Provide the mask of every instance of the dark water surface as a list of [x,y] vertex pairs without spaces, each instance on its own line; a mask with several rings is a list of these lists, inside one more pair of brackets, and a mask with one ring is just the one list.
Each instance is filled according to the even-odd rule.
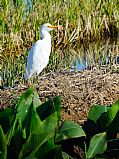
[[71,67],[72,69],[81,70],[90,69],[95,66],[101,66],[118,65],[119,63],[119,39],[118,39],[115,41],[111,41],[110,39],[106,39],[105,41],[98,42],[94,42],[88,45],[81,45],[79,49],[78,47],[76,51],[75,49],[76,54],[73,58],[72,67]]

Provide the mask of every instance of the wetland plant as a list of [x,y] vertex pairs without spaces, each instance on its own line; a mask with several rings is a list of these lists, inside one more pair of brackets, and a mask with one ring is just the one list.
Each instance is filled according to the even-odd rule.
[[[8,159],[15,158],[22,159],[26,158],[42,159],[61,159],[84,158],[88,159],[95,158],[114,158],[118,157],[119,153],[119,141],[118,137],[119,127],[119,101],[115,102],[113,105],[109,106],[96,105],[91,107],[87,119],[82,126],[78,124],[71,121],[66,120],[61,122],[61,97],[59,96],[53,98],[48,100],[44,103],[41,102],[37,93],[34,88],[29,88],[21,97],[15,107],[16,108],[10,108],[10,107],[0,111],[0,159]],[[74,146],[76,151],[78,148],[78,153],[73,150]]]

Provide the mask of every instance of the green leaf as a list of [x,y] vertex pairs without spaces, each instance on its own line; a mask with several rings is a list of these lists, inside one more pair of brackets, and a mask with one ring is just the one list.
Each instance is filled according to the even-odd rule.
[[97,135],[93,136],[90,142],[90,144],[88,150],[86,154],[86,158],[89,159],[93,158],[94,157],[98,154],[100,154],[105,153],[103,152],[107,149],[107,145],[106,132],[102,132],[104,133],[95,134]]
[[32,107],[31,111],[32,115],[31,113],[31,120],[30,129],[30,133],[34,133],[34,132],[38,134],[38,132],[40,132],[42,127],[42,123],[38,115],[34,106],[35,105],[31,105],[31,109]]
[[35,107],[36,108],[42,104],[41,99],[40,101],[39,96],[36,90],[34,90],[33,97],[33,103]]
[[[27,114],[23,122],[22,123],[23,130],[24,130],[26,134],[26,138],[27,140],[29,136],[31,129],[30,131],[31,127],[31,123],[33,112],[33,106],[34,108],[33,102],[28,110]],[[20,123],[19,124],[20,126]]]
[[93,120],[96,124],[97,121],[103,113],[107,112],[110,108],[110,106],[96,105],[95,105],[91,107],[88,115],[88,119]]
[[28,112],[28,110],[32,102],[32,96],[31,96],[27,99],[26,100],[26,101],[21,109],[18,113],[18,120],[21,122],[23,122]]
[[45,120],[49,115],[51,115],[54,110],[53,105],[53,101],[51,99],[42,104],[38,107],[36,108],[38,109],[36,109],[39,116],[41,120]]
[[17,114],[14,118],[14,120],[7,132],[6,135],[5,134],[7,144],[10,144],[11,139],[13,136],[15,132],[15,129],[17,121]]
[[52,100],[50,99],[38,107],[37,108],[37,112],[41,120],[43,120],[47,118],[47,117],[55,112],[57,112],[58,118],[59,120],[61,117],[61,98],[62,97],[58,96],[53,99]]
[[102,114],[101,115],[100,117],[97,121],[97,126],[100,130],[102,132],[107,131],[107,118],[106,120],[107,116],[107,112],[106,112]]
[[117,101],[113,104],[111,108],[107,113],[107,125],[111,124],[114,119],[119,111],[119,100]]
[[[32,99],[33,89],[29,88],[31,89],[29,89],[23,94],[18,103],[16,107],[16,110],[15,111],[11,111],[12,115],[10,116],[14,116],[12,118],[12,122],[11,120],[9,128],[6,134],[6,140],[7,144],[9,144],[11,140],[11,138],[15,135],[17,128],[18,130],[19,124],[22,129],[22,122],[27,114],[27,111],[30,106],[32,102]],[[17,125],[17,127],[15,126]]]
[[8,129],[9,129],[12,122],[13,122],[14,116],[14,112],[13,108],[6,108],[6,109],[0,112],[0,124],[2,127],[4,131],[4,133],[6,133]]
[[16,153],[17,155],[20,150],[23,144],[26,139],[26,131],[22,128],[22,124],[18,123],[20,124],[15,124],[18,126],[16,126],[14,134],[12,139],[10,143],[10,147],[14,147],[15,145],[15,149],[13,148],[10,152],[10,153],[15,154]]
[[18,114],[18,118],[19,122],[22,122],[25,118],[27,114],[29,108],[32,102],[33,98],[33,90],[34,92],[33,88],[29,88],[22,96],[19,101],[16,107],[16,110]]
[[56,135],[55,142],[55,143],[62,142],[60,141],[64,140],[72,138],[76,138],[79,137],[86,136],[84,131],[81,126],[78,125],[78,124],[71,121],[66,121],[68,120],[64,121],[61,127]]
[[16,130],[15,131],[14,133],[18,133],[16,134],[18,135],[14,134],[16,137],[16,138],[21,135],[23,137],[21,138],[26,138],[26,129],[24,127],[25,120],[27,115],[29,112],[29,107],[32,105],[32,101],[33,103],[36,98],[36,102],[34,103],[38,103],[36,97],[37,99],[36,94],[36,92],[34,96],[34,94],[35,90],[33,88],[29,88],[21,97],[16,107],[16,120],[17,126],[14,126]]
[[19,159],[20,159],[27,156],[28,157],[32,157],[30,158],[34,157],[35,154],[42,145],[55,135],[55,130],[57,126],[57,121],[58,121],[57,117],[57,113],[56,112],[48,117],[46,120],[42,121],[40,119],[34,107],[32,105],[32,115],[31,119],[30,134],[27,141],[26,142],[23,146],[19,154]]
[[[24,120],[27,114],[29,108],[32,103],[33,93],[34,89],[33,88],[29,88],[21,97],[18,103],[14,112],[13,111],[11,116],[13,116],[12,122],[11,122],[8,130],[6,134],[6,138],[7,144],[9,144],[11,140],[11,139],[15,134],[18,129],[18,126],[21,130],[22,135],[24,131],[22,128],[22,123]],[[25,136],[25,133],[24,134]]]
[[0,159],[7,159],[7,146],[5,138],[4,133],[0,124]]
[[[47,154],[46,155],[44,159],[63,159],[62,154],[62,152],[61,145],[55,145],[53,149]],[[41,157],[40,159],[42,159]]]
[[[108,125],[107,126],[107,137],[108,139],[112,139],[116,138],[119,128],[119,111],[118,111],[113,121],[111,121],[113,122]],[[107,121],[107,120],[106,119],[106,121]]]
[[19,100],[17,106],[16,107],[16,111],[19,112],[24,106],[25,104],[26,106],[27,100],[28,98],[34,95],[33,94],[34,89],[32,88],[30,88],[24,93],[23,94]]
[[40,147],[35,154],[35,155],[37,158],[41,158],[41,159],[48,155],[48,154],[51,150],[55,148],[54,141],[54,137],[51,138],[41,146]]
[[[12,137],[14,136],[14,141],[16,144],[16,145],[18,148],[18,150],[20,146],[21,147],[22,142],[23,144],[22,140],[26,138],[26,130],[24,125],[26,117],[29,112],[29,108],[32,104],[33,97],[36,95],[33,96],[33,94],[34,90],[31,88],[29,89],[23,94],[18,103],[16,108],[17,110],[18,111],[14,112],[14,119],[11,124],[9,129],[8,130],[6,134],[6,140],[9,145],[10,142]],[[20,139],[20,141],[19,142],[16,140]],[[29,135],[28,131],[27,129],[27,132]],[[36,98],[35,96],[34,101]],[[27,124],[29,127],[28,123]]]
[[98,125],[100,126],[103,131],[107,131],[107,137],[108,139],[115,138],[117,132],[119,128],[119,101],[118,101],[114,103],[107,112],[102,114],[98,121]]
[[54,110],[57,111],[58,118],[60,121],[61,117],[61,96],[56,96],[53,100],[54,106]]

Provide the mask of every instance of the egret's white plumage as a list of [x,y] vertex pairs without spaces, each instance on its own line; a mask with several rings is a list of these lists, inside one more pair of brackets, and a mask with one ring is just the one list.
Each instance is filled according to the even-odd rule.
[[50,51],[51,53],[51,37],[49,31],[53,30],[55,28],[59,28],[56,26],[52,26],[51,24],[47,23],[45,24],[43,24],[40,30],[40,33],[42,37],[42,40],[39,40],[35,42],[30,51],[28,56],[26,69],[25,78],[26,79],[30,79],[30,77],[37,75],[46,67],[49,61]]

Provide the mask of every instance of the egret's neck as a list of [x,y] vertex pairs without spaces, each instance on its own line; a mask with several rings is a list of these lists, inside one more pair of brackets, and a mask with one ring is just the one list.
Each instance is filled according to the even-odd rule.
[[40,33],[42,37],[42,40],[46,40],[50,42],[51,42],[51,36],[49,32],[45,30],[40,30]]
[[51,37],[50,33],[45,30],[41,30],[40,32],[42,37],[42,41],[44,46],[45,54],[46,52],[48,56],[46,57],[49,57],[51,50]]

